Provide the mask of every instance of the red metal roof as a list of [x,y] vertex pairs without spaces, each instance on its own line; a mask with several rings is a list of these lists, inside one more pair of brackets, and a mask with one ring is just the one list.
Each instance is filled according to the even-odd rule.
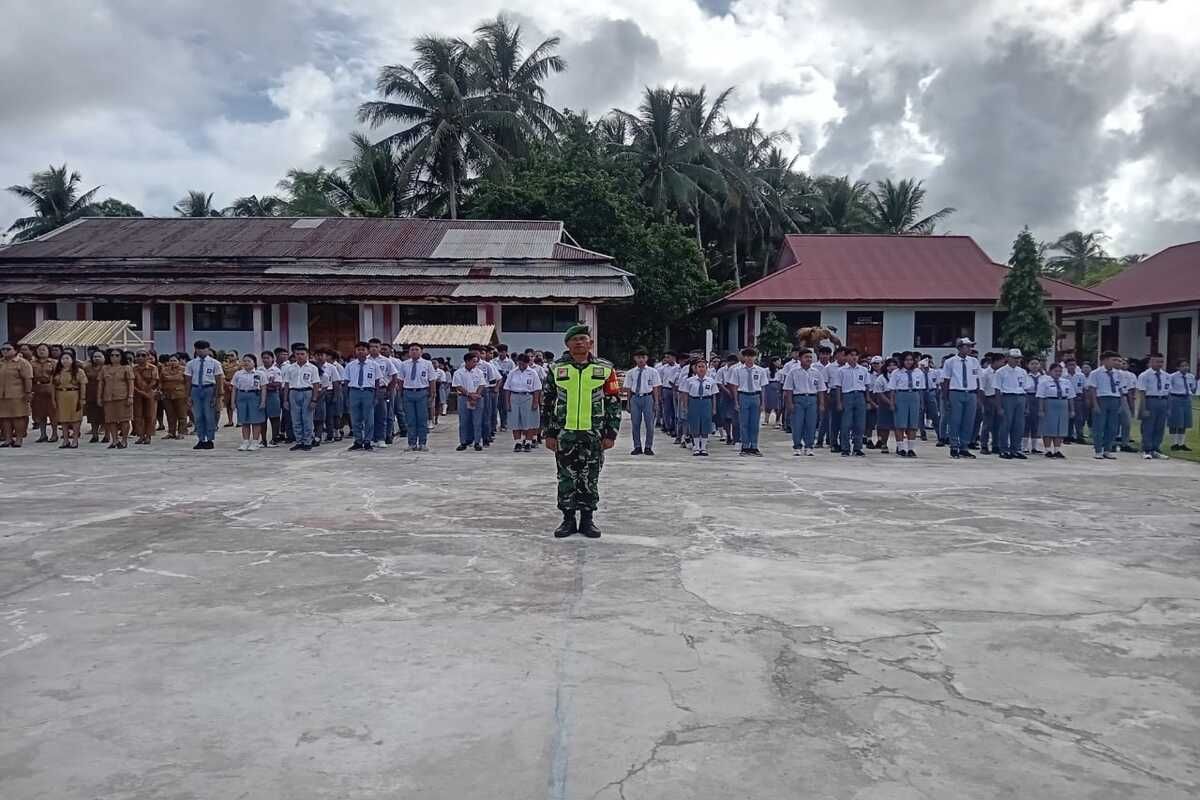
[[555,259],[573,261],[611,261],[611,257],[560,244],[562,224],[557,221],[445,220],[408,218],[362,218],[328,217],[301,223],[295,218],[87,218],[32,242],[16,244],[0,250],[1,259],[62,258],[300,258],[396,259],[431,258],[447,231],[535,232]]
[[[966,236],[787,235],[777,264],[791,264],[726,296],[720,304],[754,305],[784,302],[825,305],[852,303],[995,304],[1008,267],[993,263],[972,238]],[[1093,306],[1109,303],[1109,297],[1052,279],[1041,279],[1048,301],[1058,305]]]
[[1129,267],[1110,279],[1096,286],[1094,290],[1112,298],[1115,302],[1096,310],[1104,313],[1180,305],[1200,305],[1200,240],[1169,247],[1143,261]]

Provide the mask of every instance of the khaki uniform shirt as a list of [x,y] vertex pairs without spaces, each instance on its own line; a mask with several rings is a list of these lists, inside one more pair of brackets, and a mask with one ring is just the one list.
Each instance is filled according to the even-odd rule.
[[99,395],[100,401],[105,402],[119,400],[125,400],[131,397],[134,380],[132,367],[120,365],[107,365],[101,369],[101,383]]
[[135,389],[144,396],[148,395],[153,396],[153,392],[158,388],[159,378],[159,368],[155,365],[151,363],[146,363],[142,365],[133,367],[134,381]]
[[32,365],[27,361],[19,357],[10,360],[6,359],[0,359],[0,400],[24,400],[26,396],[26,381],[31,380],[33,375]]
[[159,385],[164,398],[174,400],[183,399],[187,397],[188,390],[187,381],[183,365],[166,363],[159,368]]

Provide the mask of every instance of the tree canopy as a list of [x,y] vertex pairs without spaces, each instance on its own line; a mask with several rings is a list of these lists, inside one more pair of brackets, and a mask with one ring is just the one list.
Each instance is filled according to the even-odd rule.
[[1000,339],[1012,347],[1020,348],[1026,356],[1047,353],[1055,342],[1055,328],[1046,308],[1043,289],[1039,280],[1042,270],[1042,261],[1037,242],[1026,227],[1016,238],[1009,261],[1010,269],[1002,285],[999,304],[1008,311],[1004,318]]

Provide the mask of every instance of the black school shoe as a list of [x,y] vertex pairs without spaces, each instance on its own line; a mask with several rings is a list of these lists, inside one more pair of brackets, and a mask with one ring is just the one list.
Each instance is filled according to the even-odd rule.
[[468,445],[464,444],[460,444],[460,445],[456,447],[456,451],[460,452],[464,451],[468,449]]
[[478,452],[483,450],[483,445],[476,443],[474,446],[474,450]]
[[640,447],[635,447],[630,454],[631,456],[642,455],[644,450]]
[[954,459],[960,458],[960,451],[956,449],[950,449],[950,457]]
[[852,454],[856,457],[865,457],[866,453],[862,450],[855,450]]
[[960,458],[975,459],[977,458],[975,454],[970,452],[969,450],[962,450],[958,453]]
[[648,447],[644,449],[643,454],[649,456],[654,456],[655,454],[652,448]]

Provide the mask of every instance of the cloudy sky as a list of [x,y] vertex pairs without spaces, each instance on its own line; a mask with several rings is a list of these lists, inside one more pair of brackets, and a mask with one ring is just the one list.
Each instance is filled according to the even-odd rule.
[[[1023,224],[1046,240],[1073,228],[1105,230],[1113,253],[1153,252],[1172,243],[1200,239],[1200,2],[1196,0],[544,0],[206,0],[0,0],[0,186],[27,182],[31,171],[66,161],[92,184],[153,214],[167,214],[188,188],[214,192],[218,206],[244,194],[269,192],[288,168],[336,164],[345,154],[357,104],[369,97],[379,65],[409,61],[412,37],[428,33],[467,36],[480,19],[504,11],[522,23],[530,40],[557,35],[570,69],[549,83],[551,103],[601,114],[615,106],[633,109],[645,85],[737,86],[732,112],[740,122],[758,114],[768,128],[787,130],[804,169],[869,178],[914,176],[925,179],[931,205],[959,208],[944,230],[973,235],[999,261]],[[0,196],[0,226],[24,212],[16,197]]]

